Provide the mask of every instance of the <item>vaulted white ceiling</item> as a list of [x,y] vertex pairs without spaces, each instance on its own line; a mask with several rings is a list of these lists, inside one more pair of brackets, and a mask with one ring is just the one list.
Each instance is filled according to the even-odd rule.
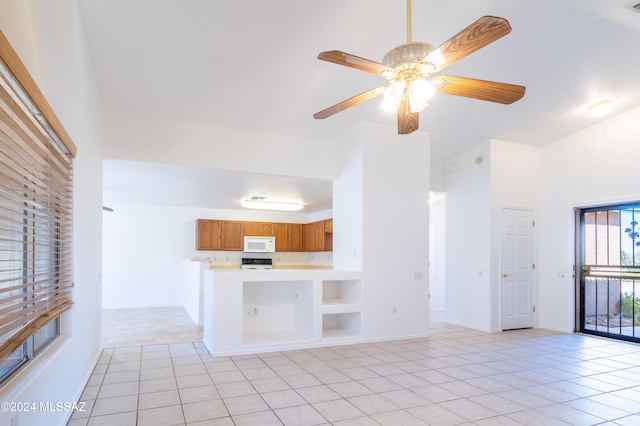
[[[381,111],[378,99],[362,104],[324,120],[313,120],[312,113],[385,82],[381,77],[317,60],[318,52],[336,49],[379,61],[389,49],[406,41],[405,0],[326,0],[322,1],[274,0],[218,1],[204,0],[78,0],[104,109],[124,114],[183,121],[296,137],[335,140],[346,127],[364,120],[394,125],[395,117]],[[601,99],[613,99],[617,102],[616,114],[640,105],[640,14],[625,7],[631,0],[413,0],[413,39],[438,45],[483,15],[501,16],[511,21],[512,33],[445,69],[447,74],[526,85],[525,98],[510,106],[439,94],[420,115],[420,128],[431,135],[432,167],[437,167],[447,158],[490,138],[540,146],[592,125],[599,121],[586,115],[587,106]],[[313,198],[314,185],[300,186],[301,196]],[[250,185],[248,176],[240,185]]]

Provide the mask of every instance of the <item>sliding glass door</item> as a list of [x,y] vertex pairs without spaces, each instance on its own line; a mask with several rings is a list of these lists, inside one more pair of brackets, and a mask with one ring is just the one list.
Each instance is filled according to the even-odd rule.
[[579,213],[581,234],[580,249],[581,256],[580,273],[580,332],[640,342],[640,204],[625,204],[612,206],[584,209]]

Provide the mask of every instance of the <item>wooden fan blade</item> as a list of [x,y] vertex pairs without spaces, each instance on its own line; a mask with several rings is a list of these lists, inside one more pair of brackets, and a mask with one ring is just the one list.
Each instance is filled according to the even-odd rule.
[[487,101],[505,104],[510,104],[520,99],[524,96],[526,88],[523,86],[461,77],[447,76],[438,76],[430,81],[438,88],[439,92]]
[[323,119],[370,99],[371,99],[383,93],[386,87],[376,87],[378,88],[371,89],[327,108],[314,114],[313,117],[317,119]]
[[405,99],[400,101],[397,114],[398,114],[398,134],[407,134],[411,133],[419,128],[419,112],[411,112],[409,101]]
[[391,70],[392,68],[380,63],[363,58],[343,52],[335,50],[323,52],[318,55],[318,59],[357,69],[376,74],[378,74],[382,71],[387,70]]
[[508,21],[504,18],[489,16],[484,16],[476,21],[447,41],[442,44],[419,62],[425,63],[431,63],[435,65],[435,71],[439,71],[472,53],[506,35],[511,31],[511,27]]

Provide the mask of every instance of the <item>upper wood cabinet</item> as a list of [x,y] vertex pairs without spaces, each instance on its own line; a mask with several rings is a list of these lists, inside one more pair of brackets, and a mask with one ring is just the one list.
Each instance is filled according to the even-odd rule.
[[324,221],[320,221],[313,224],[315,224],[314,231],[316,235],[315,237],[316,249],[313,251],[324,251],[325,249],[325,238]]
[[240,251],[244,250],[244,222],[238,221],[222,221],[222,250],[233,250]]
[[274,223],[275,233],[275,246],[276,252],[284,252],[289,251],[289,224],[285,223]]
[[314,223],[304,224],[304,251],[318,251],[317,246],[317,237],[316,228],[317,226],[315,221]]
[[304,250],[303,237],[303,224],[288,224],[288,251],[300,252]]
[[240,251],[244,250],[244,235],[261,236],[276,236],[276,252],[301,252],[332,251],[332,219],[305,224],[257,222],[197,219],[196,250],[227,250]]
[[324,248],[323,246],[324,251],[333,251],[333,219],[326,219],[324,222]]
[[222,250],[222,230],[221,221],[215,220],[198,219],[196,226],[196,250]]
[[327,224],[327,221],[318,221],[304,225],[304,251],[310,252],[323,251],[332,251],[332,222],[328,225],[331,232],[327,232],[326,228]]
[[303,224],[275,223],[276,251],[279,252],[300,252],[304,251],[303,246]]
[[245,222],[245,230],[244,228],[245,235],[252,236],[275,236],[275,228],[274,223],[259,222]]
[[217,220],[197,219],[196,242],[196,250],[244,250],[244,222],[238,221],[225,221]]

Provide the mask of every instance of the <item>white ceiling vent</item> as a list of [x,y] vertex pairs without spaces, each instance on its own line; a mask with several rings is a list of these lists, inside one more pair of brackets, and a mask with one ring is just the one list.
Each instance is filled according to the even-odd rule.
[[640,13],[640,2],[632,2],[634,3],[627,4],[625,7],[630,10],[635,12]]

